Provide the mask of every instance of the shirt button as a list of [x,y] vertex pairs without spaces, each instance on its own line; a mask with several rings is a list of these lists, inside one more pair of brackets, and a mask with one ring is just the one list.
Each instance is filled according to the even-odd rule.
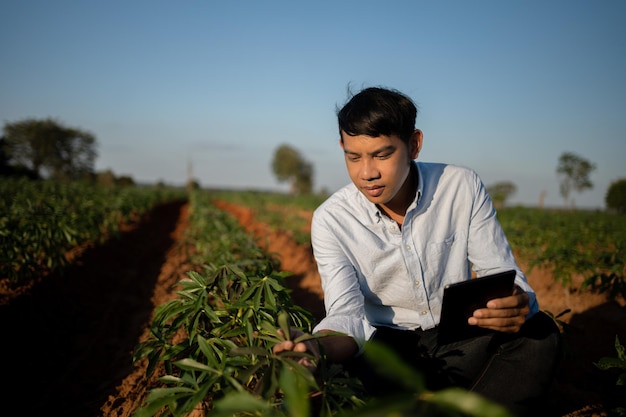
[[410,245],[406,245],[406,250],[410,250],[409,251],[411,250],[411,246]]
[[420,285],[420,281],[419,280],[415,280],[414,283],[417,287],[418,286]]
[[422,310],[424,311],[421,311],[421,315],[426,315],[428,312],[426,310]]

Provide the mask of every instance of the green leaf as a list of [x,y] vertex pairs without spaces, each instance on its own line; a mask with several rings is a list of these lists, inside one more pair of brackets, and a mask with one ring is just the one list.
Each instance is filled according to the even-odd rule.
[[279,327],[282,331],[286,339],[287,340],[291,340],[291,336],[289,322],[289,315],[287,311],[283,310],[282,309],[278,315],[278,319],[277,319]]
[[509,417],[514,417],[513,414],[503,407],[490,401],[476,393],[467,391],[460,388],[452,388],[419,396],[428,402],[444,406],[449,409],[458,411],[470,416]]
[[256,397],[250,393],[245,391],[243,392],[234,392],[215,402],[214,408],[218,415],[222,416],[231,416],[237,413],[248,412],[256,414],[259,413],[262,415],[267,412],[271,411],[271,406],[265,401]]
[[309,390],[306,380],[298,373],[284,366],[281,370],[279,380],[279,385],[285,396],[285,405],[290,416],[306,417],[310,415],[310,405],[308,397]]
[[235,347],[228,352],[229,356],[243,356],[248,355],[267,356],[270,354],[266,349],[259,347],[250,346],[248,347]]
[[266,281],[265,286],[265,292],[266,302],[268,306],[269,307],[273,310],[276,310],[277,306],[276,303],[276,299],[274,295],[274,293],[271,287],[269,282]]
[[611,357],[602,357],[596,364],[596,366],[602,370],[607,370],[613,368],[620,368],[626,370],[626,362],[620,359]]
[[218,373],[215,369],[208,366],[193,359],[190,358],[186,358],[181,360],[173,362],[175,365],[183,370],[207,372],[211,372]]

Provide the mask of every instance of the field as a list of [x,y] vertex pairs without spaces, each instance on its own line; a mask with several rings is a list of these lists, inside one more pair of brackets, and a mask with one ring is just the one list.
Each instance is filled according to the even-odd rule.
[[[98,244],[86,244],[73,256],[70,264],[57,272],[52,271],[25,291],[9,291],[10,286],[0,287],[0,323],[5,331],[1,351],[5,359],[4,376],[10,387],[2,391],[3,404],[23,415],[42,415],[53,413],[68,416],[130,416],[145,398],[147,390],[157,386],[154,377],[146,378],[146,361],[132,362],[132,354],[137,344],[148,337],[148,328],[156,307],[176,297],[177,284],[190,271],[203,269],[196,261],[199,249],[189,238],[191,203],[175,198],[124,224],[117,237]],[[542,308],[555,314],[570,309],[560,318],[565,324],[567,348],[550,403],[546,405],[546,416],[605,416],[616,394],[615,374],[601,371],[592,364],[604,356],[615,356],[615,336],[626,342],[626,310],[623,298],[578,288],[586,276],[576,274],[565,287],[545,264],[531,269],[529,279],[536,291]],[[294,302],[319,317],[323,314],[322,293],[310,248],[300,235],[306,234],[312,208],[302,207],[285,211],[282,204],[262,204],[263,209],[219,195],[218,207],[234,216],[242,227],[256,238],[259,246],[280,259],[282,269],[294,274],[288,280]],[[277,213],[285,227],[288,212],[301,219],[287,229],[273,226],[267,211]],[[519,249],[522,266],[529,269],[528,254]]]

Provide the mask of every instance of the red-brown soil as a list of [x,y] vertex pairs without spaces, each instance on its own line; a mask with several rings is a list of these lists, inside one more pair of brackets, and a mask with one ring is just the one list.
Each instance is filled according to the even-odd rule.
[[[3,386],[1,397],[4,414],[30,416],[55,415],[89,417],[101,416],[112,417],[130,416],[155,382],[145,378],[145,361],[132,365],[132,352],[137,343],[148,335],[147,330],[154,308],[175,296],[176,283],[191,269],[182,236],[187,224],[187,204],[175,202],[157,208],[140,222],[128,228],[119,239],[111,239],[107,244],[84,248],[75,258],[71,267],[62,273],[48,276],[24,294],[10,300],[0,288],[0,325],[2,330]],[[626,309],[623,302],[609,302],[601,295],[565,289],[554,281],[548,270],[533,270],[528,277],[536,290],[542,308],[556,314],[566,309],[572,312],[560,318],[567,324],[566,345],[568,350],[560,368],[551,402],[547,404],[545,416],[608,416],[608,398],[615,394],[615,375],[599,371],[592,363],[603,356],[615,356],[614,344],[615,336],[626,343]],[[271,230],[268,226],[256,223],[253,210],[223,204],[245,228],[259,238],[259,244],[280,258],[283,270],[293,273],[289,280],[294,302],[310,310],[318,318],[323,314],[322,292],[309,245],[296,245],[288,232]]]

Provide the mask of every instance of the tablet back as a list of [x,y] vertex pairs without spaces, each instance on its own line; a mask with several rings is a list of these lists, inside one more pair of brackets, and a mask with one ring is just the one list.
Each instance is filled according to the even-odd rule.
[[502,272],[449,285],[445,287],[438,333],[438,341],[440,345],[463,340],[468,338],[490,333],[490,330],[470,325],[466,322],[476,309],[484,308],[489,300],[513,295],[515,270]]

